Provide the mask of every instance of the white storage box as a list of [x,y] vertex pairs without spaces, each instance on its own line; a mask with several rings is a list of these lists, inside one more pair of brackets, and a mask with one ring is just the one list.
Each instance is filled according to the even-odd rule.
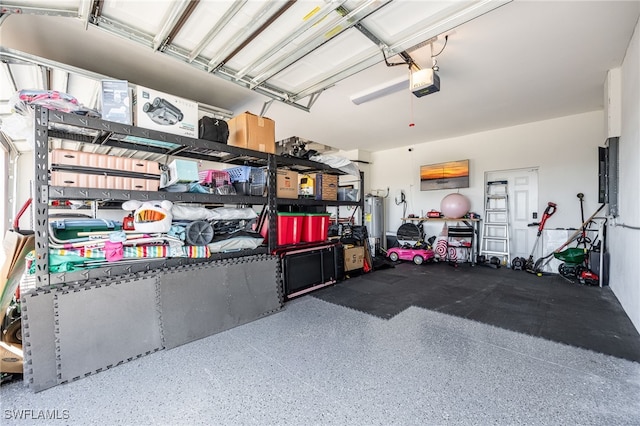
[[136,90],[136,95],[134,100],[135,124],[140,127],[179,135],[194,138],[198,138],[198,104],[194,101],[181,98],[155,90],[138,86]]

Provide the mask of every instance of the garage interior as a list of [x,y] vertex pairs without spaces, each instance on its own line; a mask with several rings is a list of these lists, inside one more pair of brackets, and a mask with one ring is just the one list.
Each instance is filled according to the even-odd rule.
[[[246,111],[275,121],[275,141],[302,137],[314,151],[351,159],[365,176],[358,192],[383,202],[383,233],[372,245],[374,269],[349,271],[343,281],[285,300],[281,309],[264,308],[269,314],[183,345],[164,344],[163,349],[76,380],[63,380],[35,392],[19,379],[2,384],[2,409],[7,424],[20,424],[20,416],[55,415],[72,424],[158,423],[275,424],[504,424],[523,423],[636,424],[640,422],[640,241],[637,237],[640,213],[637,189],[640,182],[640,1],[539,2],[535,1],[162,1],[70,0],[57,2],[4,0],[0,12],[1,67],[0,100],[6,178],[0,195],[7,201],[2,218],[4,233],[32,191],[33,141],[13,127],[12,96],[22,89],[56,90],[72,94],[86,107],[99,109],[101,79],[119,79],[198,102],[201,112],[227,120]],[[509,201],[527,198],[517,230],[514,223],[508,258],[501,266],[474,262],[488,236],[478,234],[465,262],[390,262],[385,255],[401,225],[421,223],[425,239],[442,237],[445,221],[418,221],[434,210],[443,210],[442,199],[449,193],[463,194],[481,218],[477,225],[485,232],[488,182],[509,181]],[[557,262],[538,276],[512,267],[513,258],[544,257],[575,232],[592,213],[606,236],[606,262],[598,272],[607,279],[592,286],[568,281],[557,273]],[[468,184],[459,189],[424,190],[421,167],[468,158]],[[603,201],[601,154],[614,141],[618,153],[615,203]],[[409,85],[421,70],[439,79],[417,96]],[[134,294],[153,291],[152,279],[140,275],[140,286],[127,282]],[[539,223],[549,202],[558,207],[542,232]],[[364,204],[346,209],[363,226]],[[250,274],[273,274],[267,261]],[[516,186],[523,175],[535,179],[523,190]],[[161,285],[177,288],[179,277]],[[9,182],[9,170],[16,170],[17,180]],[[178,318],[179,309],[166,312]]]

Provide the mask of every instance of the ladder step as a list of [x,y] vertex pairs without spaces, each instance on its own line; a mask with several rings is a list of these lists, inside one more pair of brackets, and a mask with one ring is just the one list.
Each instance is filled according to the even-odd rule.
[[484,238],[485,240],[498,241],[508,241],[508,239],[507,237],[491,236],[485,236]]
[[499,255],[508,255],[508,253],[507,252],[489,251],[482,251],[481,254]]
[[487,226],[501,227],[505,227],[508,226],[508,222],[485,222],[484,225]]
[[490,212],[488,213],[495,212],[503,212],[503,213],[507,212],[507,209],[505,208],[488,208],[490,209],[485,209],[485,212]]
[[489,199],[504,199],[508,198],[507,194],[488,194],[487,197]]

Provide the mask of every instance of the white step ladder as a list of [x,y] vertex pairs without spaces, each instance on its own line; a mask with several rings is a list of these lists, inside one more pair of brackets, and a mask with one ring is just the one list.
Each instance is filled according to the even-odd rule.
[[484,216],[480,256],[484,255],[487,261],[494,256],[500,258],[501,264],[510,267],[511,263],[510,254],[509,210],[508,191],[508,185],[506,180],[487,182],[486,193],[485,216]]

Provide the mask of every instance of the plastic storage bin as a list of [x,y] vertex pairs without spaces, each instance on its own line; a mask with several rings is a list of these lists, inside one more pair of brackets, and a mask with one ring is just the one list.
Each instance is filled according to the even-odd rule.
[[198,172],[200,184],[205,185],[212,187],[219,187],[231,184],[231,180],[228,172],[221,170],[203,170]]
[[219,195],[235,195],[237,192],[233,185],[232,185],[230,177],[227,171],[221,170],[203,170],[199,172],[199,183],[203,186],[208,187],[210,192]]
[[225,170],[229,175],[232,182],[243,182],[254,181],[257,183],[264,183],[265,179],[264,174],[264,169],[260,168],[253,167],[247,166],[239,166],[231,168]]
[[304,215],[302,223],[302,231],[301,242],[319,242],[327,240],[328,236],[328,231],[330,219],[330,213],[308,213]]
[[358,201],[358,189],[356,188],[338,188],[338,192],[337,195],[338,201]]
[[278,245],[284,245],[300,243],[302,235],[303,223],[305,215],[301,213],[277,213],[278,218],[277,235]]
[[225,170],[229,175],[235,189],[238,194],[242,195],[263,196],[266,185],[266,171],[261,168],[246,166],[233,167]]

